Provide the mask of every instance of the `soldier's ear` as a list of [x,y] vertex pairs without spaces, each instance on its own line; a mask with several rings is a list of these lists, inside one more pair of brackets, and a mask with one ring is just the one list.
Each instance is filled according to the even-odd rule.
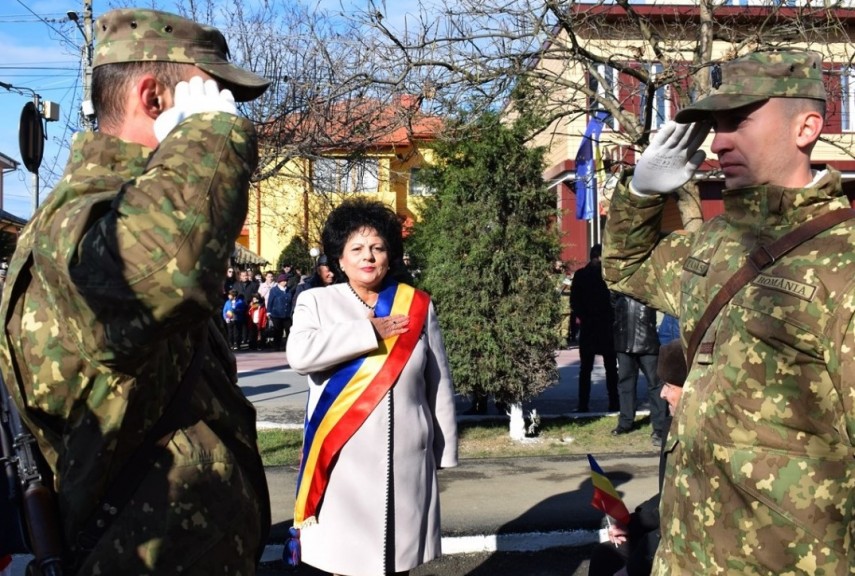
[[799,124],[796,144],[801,148],[805,148],[813,145],[820,135],[824,126],[824,120],[821,114],[813,110],[809,110],[801,113],[797,116]]
[[169,95],[165,88],[157,80],[153,75],[147,74],[139,78],[136,87],[136,96],[140,106],[146,115],[155,120],[165,109],[169,107],[166,101]]

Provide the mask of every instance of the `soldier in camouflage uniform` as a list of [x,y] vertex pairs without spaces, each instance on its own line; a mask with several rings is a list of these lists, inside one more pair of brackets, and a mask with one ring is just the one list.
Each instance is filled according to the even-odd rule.
[[[690,372],[666,449],[672,451],[662,498],[662,540],[653,569],[656,574],[855,574],[855,385],[855,226],[851,219],[800,245],[765,269],[733,297],[706,331]],[[811,52],[784,50],[754,53],[721,65],[716,92],[677,113],[677,123],[664,126],[640,159],[630,183],[626,177],[613,199],[606,231],[604,273],[612,288],[680,318],[683,342],[687,343],[709,301],[757,245],[768,243],[821,214],[849,206],[836,170],[811,171],[810,154],[824,124],[825,100],[820,55]],[[711,148],[717,155],[726,181],[724,214],[705,223],[695,234],[675,233],[660,241],[659,226],[667,192],[685,184],[705,157],[699,148],[712,125],[716,133]]]
[[[227,45],[220,31],[173,15],[149,10],[115,10],[97,20],[93,98],[100,132],[76,134],[63,178],[23,232],[10,265],[10,280],[2,299],[5,335],[0,346],[0,362],[9,390],[53,470],[66,546],[81,574],[253,574],[270,526],[269,496],[256,442],[255,413],[237,386],[235,360],[214,321],[227,262],[247,212],[249,179],[257,164],[257,141],[252,123],[236,115],[235,101],[253,100],[264,92],[269,81],[227,62]],[[154,465],[146,469],[126,506],[108,511],[115,518],[95,543],[83,533],[116,475],[135,456],[187,373],[192,390]]]

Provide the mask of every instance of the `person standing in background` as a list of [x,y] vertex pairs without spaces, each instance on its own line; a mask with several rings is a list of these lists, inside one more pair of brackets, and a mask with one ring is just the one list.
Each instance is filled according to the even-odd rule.
[[268,297],[270,289],[276,284],[274,272],[268,270],[265,274],[264,282],[261,283],[259,287],[258,293],[262,298],[266,307],[268,304]]
[[651,440],[658,449],[661,445],[667,413],[667,405],[659,395],[662,384],[656,373],[658,355],[660,346],[657,330],[655,310],[630,297],[617,293],[612,293],[614,309],[614,341],[618,365],[618,387],[620,411],[617,427],[611,431],[612,435],[626,434],[633,430],[637,405],[637,385],[639,369],[643,372],[647,382],[648,398],[651,426]]
[[250,350],[258,350],[263,348],[265,343],[264,334],[268,322],[265,304],[263,299],[259,294],[255,294],[252,298],[247,313],[248,340]]
[[277,276],[277,284],[270,291],[268,295],[268,304],[267,311],[268,319],[271,324],[272,338],[271,351],[279,351],[282,349],[282,341],[284,336],[287,343],[288,334],[290,329],[292,308],[293,292],[287,288],[288,276],[284,273]]
[[617,389],[618,373],[613,334],[614,315],[609,291],[602,276],[601,256],[602,246],[598,244],[591,247],[589,263],[574,274],[570,295],[571,310],[580,320],[579,346],[580,366],[578,382],[579,396],[577,412],[584,413],[588,412],[591,387],[591,377],[596,355],[601,355],[605,369],[609,412],[615,412],[620,408]]
[[323,254],[318,257],[314,274],[295,288],[291,308],[293,317],[293,311],[296,307],[296,303],[299,296],[302,292],[309,289],[327,286],[333,284],[334,280],[334,274],[329,264],[327,256]]

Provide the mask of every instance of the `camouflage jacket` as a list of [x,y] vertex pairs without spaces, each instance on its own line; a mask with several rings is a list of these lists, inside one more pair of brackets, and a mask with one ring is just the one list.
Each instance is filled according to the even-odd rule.
[[95,549],[81,573],[170,573],[169,563],[179,557],[185,568],[206,555],[233,530],[242,531],[243,554],[251,566],[269,525],[269,499],[256,442],[254,409],[238,388],[234,358],[211,319],[219,310],[221,281],[247,211],[249,178],[257,163],[257,144],[252,124],[231,114],[196,114],[175,128],[155,151],[99,133],[76,134],[65,175],[20,236],[0,308],[6,330],[0,346],[0,363],[7,385],[53,470],[67,545],[72,547],[107,487],[161,415],[199,346],[204,357],[187,411],[187,421],[116,522]]
[[[689,374],[671,433],[667,475],[662,496],[662,539],[653,572],[660,574],[855,574],[855,327],[855,222],[850,220],[799,246],[766,269],[734,296],[707,331]],[[804,222],[832,209],[849,207],[841,191],[840,174],[831,169],[805,190],[762,187],[724,191],[725,214],[709,220],[694,234],[674,233],[659,241],[664,198],[631,196],[623,184],[614,195],[604,241],[604,274],[610,285],[680,319],[684,346],[716,290],[744,263],[747,253],[759,243],[769,243]]]

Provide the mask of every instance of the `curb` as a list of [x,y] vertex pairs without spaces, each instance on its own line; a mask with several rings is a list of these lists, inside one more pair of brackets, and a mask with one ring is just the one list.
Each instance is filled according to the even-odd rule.
[[[534,552],[557,547],[578,547],[596,543],[601,541],[601,530],[583,530],[505,534],[460,536],[443,536],[441,541],[442,555],[467,554],[489,552]],[[281,544],[274,544],[266,546],[260,562],[267,564],[281,561],[285,546]]]
[[303,430],[303,424],[289,423],[282,423],[267,421],[256,421],[256,429],[259,430],[284,429],[293,430]]
[[[572,420],[585,418],[617,416],[618,412],[589,412],[587,413],[568,413],[548,414],[540,415],[541,420],[564,419],[568,419]],[[497,415],[457,415],[457,422],[485,422],[506,421],[510,418],[505,415],[495,414]],[[270,421],[256,421],[256,428],[259,430],[282,429],[302,429],[304,424],[288,423],[281,423]],[[636,416],[649,416],[649,409],[644,408],[636,411]]]

